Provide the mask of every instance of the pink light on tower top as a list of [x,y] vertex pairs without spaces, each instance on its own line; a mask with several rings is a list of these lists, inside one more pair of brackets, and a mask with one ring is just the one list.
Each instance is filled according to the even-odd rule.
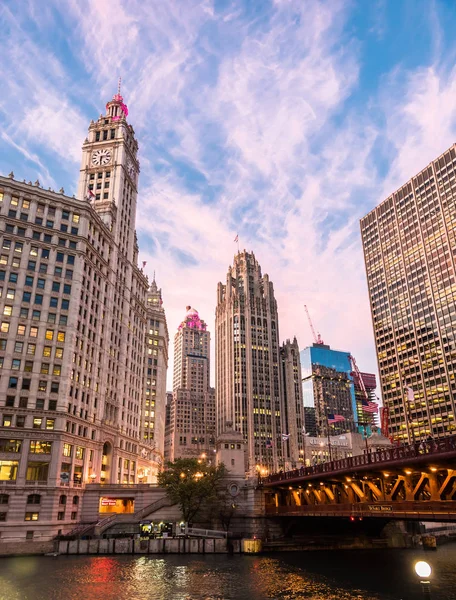
[[206,331],[207,327],[206,323],[200,319],[198,311],[189,306],[186,307],[187,312],[185,318],[179,326],[178,329],[187,328],[194,329],[200,331]]
[[[117,115],[113,116],[112,121],[116,121],[120,120],[124,115],[125,119],[128,115],[128,109],[127,105],[123,102],[123,97],[120,92],[121,80],[119,76],[118,89],[117,94],[114,95],[112,101],[110,102],[114,102],[119,104],[122,115]],[[108,107],[110,103],[108,103],[107,105],[107,109]]]

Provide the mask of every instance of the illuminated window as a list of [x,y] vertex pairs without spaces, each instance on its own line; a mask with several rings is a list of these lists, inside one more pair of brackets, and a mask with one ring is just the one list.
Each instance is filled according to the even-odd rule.
[[65,443],[64,442],[63,452],[63,456],[67,457],[71,457],[72,455],[72,450],[73,446],[71,444]]
[[57,337],[57,341],[60,342],[65,342],[65,332],[61,331],[58,331]]
[[38,521],[39,519],[39,513],[35,512],[26,512],[25,515],[25,521]]
[[45,335],[45,339],[49,340],[53,340],[54,335],[54,331],[49,329],[47,329]]

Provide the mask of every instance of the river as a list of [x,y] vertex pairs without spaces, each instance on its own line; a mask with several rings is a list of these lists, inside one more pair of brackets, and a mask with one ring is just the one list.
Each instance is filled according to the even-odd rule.
[[235,556],[219,555],[203,556],[189,555],[145,556],[77,556],[0,558],[0,600],[265,600],[269,599],[286,600],[422,600],[421,588],[413,571],[413,562],[424,558],[433,566],[432,600],[454,600],[456,596],[456,544],[441,547],[435,552],[425,554],[418,551],[322,551],[253,556]]

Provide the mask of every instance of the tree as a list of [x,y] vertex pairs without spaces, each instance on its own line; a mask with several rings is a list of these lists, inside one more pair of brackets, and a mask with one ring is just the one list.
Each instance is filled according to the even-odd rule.
[[165,488],[168,498],[175,504],[179,505],[184,522],[192,522],[195,517],[202,512],[203,508],[212,504],[217,495],[217,487],[222,478],[226,476],[227,471],[224,465],[212,466],[205,461],[189,458],[184,458],[167,463],[167,469],[158,474],[158,484]]
[[239,512],[239,505],[235,501],[235,500],[228,491],[221,489],[223,490],[218,490],[213,507],[213,513],[217,514],[220,521],[225,531],[229,530],[232,519]]

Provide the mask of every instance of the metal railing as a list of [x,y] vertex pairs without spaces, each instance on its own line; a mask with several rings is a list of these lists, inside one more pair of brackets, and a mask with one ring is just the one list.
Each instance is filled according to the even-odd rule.
[[323,463],[309,467],[303,467],[291,471],[275,473],[265,477],[259,478],[259,483],[265,485],[289,481],[289,480],[315,476],[360,468],[366,468],[378,466],[383,467],[389,464],[411,459],[420,459],[431,455],[436,456],[452,453],[456,453],[456,435],[445,438],[436,440],[429,440],[408,445],[386,449],[374,452]]

